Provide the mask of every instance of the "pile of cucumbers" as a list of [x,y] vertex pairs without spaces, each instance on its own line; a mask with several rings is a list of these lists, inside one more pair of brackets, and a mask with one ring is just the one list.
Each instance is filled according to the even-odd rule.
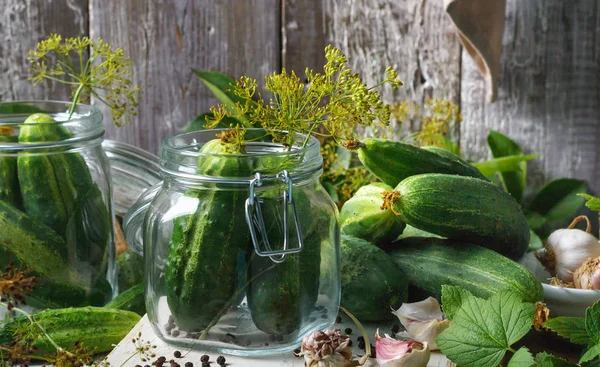
[[[399,142],[379,139],[366,139],[359,145],[358,158],[381,182],[363,187],[341,208],[342,252],[342,305],[364,320],[382,320],[391,318],[390,308],[397,308],[402,301],[407,299],[407,285],[410,285],[411,298],[431,296],[439,297],[444,284],[460,286],[478,296],[486,298],[497,291],[508,288],[520,294],[525,300],[533,302],[543,300],[542,286],[529,271],[513,261],[524,255],[529,245],[529,227],[519,204],[507,193],[484,177],[476,168],[452,153],[436,147],[418,147]],[[405,237],[395,241],[407,226],[419,230],[421,237]]]
[[[101,191],[94,181],[82,154],[59,146],[45,149],[38,148],[19,152],[0,152],[0,226],[0,266],[4,267],[12,260],[18,267],[29,269],[38,280],[37,285],[27,303],[37,308],[52,308],[89,305],[104,305],[112,297],[112,288],[106,279],[110,251],[112,220]],[[55,120],[49,115],[39,113],[29,116],[21,126],[18,136],[0,136],[1,141],[23,143],[54,143],[72,138],[72,133],[60,124],[52,124]]]

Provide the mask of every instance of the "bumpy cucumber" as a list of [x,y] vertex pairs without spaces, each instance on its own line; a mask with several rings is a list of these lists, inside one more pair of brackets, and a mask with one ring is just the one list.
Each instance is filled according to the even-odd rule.
[[408,177],[395,187],[395,192],[397,196],[394,200],[393,208],[407,224],[425,231],[449,238],[482,245],[513,259],[519,259],[528,249],[530,232],[527,221],[518,203],[508,194],[492,183],[470,177],[442,174],[424,174]]
[[391,186],[396,186],[399,182],[408,177],[419,174],[428,173],[442,173],[473,177],[486,180],[479,170],[457,157],[452,159],[447,156],[443,155],[408,144],[388,140],[367,138],[361,142],[361,146],[358,151],[358,157],[365,167],[379,179],[383,182]]
[[[8,156],[9,152],[4,152],[0,151],[0,200],[3,200],[17,207],[21,205],[21,196],[17,173],[17,160],[16,156]],[[18,142],[18,136],[10,136],[2,135],[2,130],[0,130],[0,144],[5,143],[14,143]]]
[[[58,345],[65,348],[72,348],[77,341],[96,353],[110,352],[131,330],[141,318],[138,314],[129,311],[114,309],[90,307],[82,308],[70,308],[51,310],[45,310],[34,314],[35,319]],[[36,326],[31,324],[27,317],[22,316],[11,319],[0,330],[0,345],[10,345],[14,340],[15,330],[25,331],[30,330],[33,336],[31,345],[36,347],[40,351],[51,353],[57,352],[55,348],[45,336],[40,333]]]
[[79,275],[71,270],[64,240],[51,229],[44,225],[35,222],[24,213],[0,200],[0,267],[4,267],[12,260],[16,266],[32,271],[32,275],[38,278],[37,285],[27,302],[38,307],[64,307],[80,305],[86,303],[86,292]]
[[104,307],[131,311],[143,316],[146,312],[144,294],[144,284],[140,283],[122,292],[115,298]]
[[[248,193],[244,190],[219,190],[215,188],[189,190],[185,196],[198,199],[199,206],[195,213],[175,219],[173,232],[170,240],[168,257],[165,272],[165,283],[168,305],[176,323],[180,329],[188,331],[201,331],[223,314],[236,298],[237,286],[237,277],[236,269],[240,253],[245,257],[249,244],[249,230],[245,220],[244,207]],[[201,148],[201,152],[221,155],[200,158],[198,164],[198,172],[215,176],[228,175],[247,177],[251,175],[251,169],[244,158],[224,157],[222,155],[241,153],[234,145],[216,140],[207,143]]]
[[543,290],[541,284],[532,273],[517,263],[493,251],[477,245],[451,240],[421,237],[404,239],[393,244],[393,248],[388,248],[393,259],[405,275],[410,284],[439,299],[441,295],[441,285],[448,285],[460,286],[478,297],[486,298],[499,291],[508,289],[514,291],[525,300],[529,302],[541,301],[543,297]]
[[393,213],[391,209],[381,210],[383,203],[383,199],[382,192],[392,190],[392,187],[382,183],[374,183],[365,186],[359,189],[352,198],[345,202],[340,212],[341,233],[363,239],[377,244],[384,243],[397,239],[407,225],[398,216]]
[[[19,183],[25,209],[29,216],[36,221],[44,223],[66,239],[69,247],[75,249],[76,258],[81,261],[89,261],[94,265],[104,258],[110,236],[111,217],[99,189],[93,180],[83,157],[80,153],[59,152],[55,151],[45,153],[36,151],[18,156],[17,162]],[[52,117],[44,114],[34,114],[29,117],[21,128],[19,136],[19,143],[55,142],[71,138],[72,134],[63,126],[50,123],[55,122]]]
[[361,321],[381,321],[393,318],[391,308],[396,309],[407,299],[408,283],[402,271],[388,254],[373,244],[364,240],[348,236],[342,236],[341,243],[341,280],[342,288],[341,305],[346,308]]

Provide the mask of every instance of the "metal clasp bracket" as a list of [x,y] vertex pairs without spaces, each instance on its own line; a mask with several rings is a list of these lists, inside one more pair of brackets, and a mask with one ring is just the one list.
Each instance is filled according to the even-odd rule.
[[[293,182],[286,169],[273,177],[262,177],[260,173],[255,173],[255,178],[250,181],[248,198],[245,204],[245,214],[247,223],[249,227],[254,248],[258,256],[265,257],[269,257],[274,263],[280,263],[284,261],[287,254],[297,253],[301,251],[303,246],[303,238],[297,211],[293,195]],[[282,250],[273,250],[268,239],[266,227],[261,207],[261,205],[265,202],[256,195],[255,188],[261,186],[267,180],[279,180],[288,185],[282,195],[276,201],[283,201],[284,240]],[[290,205],[294,219],[298,242],[298,246],[290,249],[288,226],[288,214]],[[257,233],[259,232],[264,244],[264,249],[261,248]]]

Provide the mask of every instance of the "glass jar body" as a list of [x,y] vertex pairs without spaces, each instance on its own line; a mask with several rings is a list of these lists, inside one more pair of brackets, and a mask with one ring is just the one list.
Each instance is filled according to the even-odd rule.
[[[68,104],[61,102],[25,102],[0,103],[0,266],[4,267],[10,263],[27,270],[38,280],[26,303],[35,309],[56,308],[88,305],[101,306],[111,300],[116,291],[116,275],[109,165],[101,144],[104,132],[101,113],[91,106],[79,105],[70,120],[67,112]],[[33,113],[43,113],[52,116],[56,122],[31,123],[25,121]]]
[[[205,176],[195,180],[188,175],[180,176],[172,171],[164,170],[164,178],[145,214],[143,237],[145,265],[146,307],[150,321],[157,335],[168,343],[239,355],[267,355],[292,350],[298,346],[303,336],[315,330],[329,328],[337,318],[340,296],[339,231],[337,208],[319,181],[320,167],[311,173],[291,173],[286,183],[279,181],[278,169],[271,171],[266,168],[272,160],[268,153],[259,157],[218,157],[220,166],[232,166],[231,161],[237,159],[236,167],[244,166],[238,160],[251,160],[254,167],[262,167],[262,182],[251,189],[241,176],[237,180]],[[259,168],[250,170],[255,175]],[[306,155],[297,164],[301,166]],[[212,160],[216,157],[199,157]]]

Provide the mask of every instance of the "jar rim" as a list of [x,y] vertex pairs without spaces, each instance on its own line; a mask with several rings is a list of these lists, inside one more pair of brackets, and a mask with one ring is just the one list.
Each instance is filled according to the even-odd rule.
[[[280,171],[286,170],[290,175],[298,178],[312,176],[322,169],[323,160],[320,151],[320,142],[313,136],[309,137],[305,146],[301,146],[307,137],[305,134],[295,133],[291,150],[284,144],[271,141],[273,134],[280,134],[287,133],[287,131],[274,131],[270,132],[261,128],[247,128],[245,136],[248,140],[246,146],[247,152],[243,154],[217,154],[200,152],[202,146],[209,141],[218,139],[217,134],[227,129],[208,129],[178,134],[164,139],[161,148],[161,170],[167,177],[177,177],[182,180],[190,181],[221,182],[228,178],[230,183],[247,184],[257,173],[274,175]],[[252,168],[252,175],[244,175],[231,170],[225,170],[217,176],[203,175],[197,173],[198,166],[203,159],[216,158],[238,162],[242,159],[247,161]],[[277,158],[277,162],[285,164],[285,167],[276,165],[265,167],[264,163],[272,163],[271,158]]]
[[[53,117],[57,121],[51,122],[35,123],[40,126],[64,126],[74,135],[70,138],[58,141],[44,141],[23,143],[15,141],[9,142],[0,142],[1,150],[19,150],[24,148],[31,149],[61,146],[67,146],[82,142],[88,142],[100,138],[104,135],[103,114],[98,107],[86,104],[78,103],[72,117],[68,119],[68,108],[73,102],[49,100],[25,100],[21,101],[8,101],[0,102],[0,135],[16,136],[20,128],[25,125],[24,121],[31,115],[37,113],[45,113]],[[3,135],[1,129],[5,130]]]

